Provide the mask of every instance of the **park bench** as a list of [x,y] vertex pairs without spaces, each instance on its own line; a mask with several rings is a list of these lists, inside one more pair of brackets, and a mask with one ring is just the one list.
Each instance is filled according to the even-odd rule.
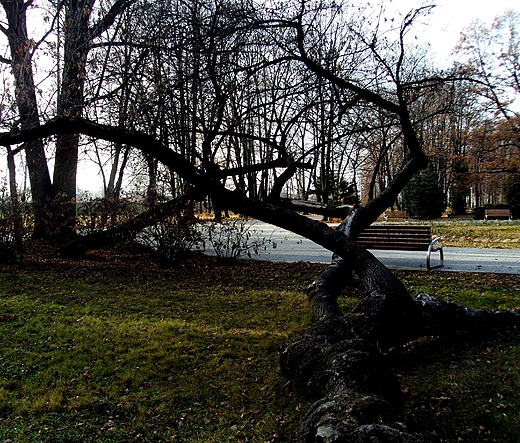
[[[443,246],[435,244],[440,240],[440,236],[432,240],[431,231],[431,227],[428,226],[414,225],[380,224],[367,227],[359,236],[358,243],[367,249],[405,250],[416,251],[426,251],[426,266],[428,270],[435,268],[444,266],[443,255]],[[440,264],[436,266],[431,266],[431,252],[439,252],[440,256]]]
[[511,213],[510,209],[485,209],[485,220],[488,220],[488,218],[495,218],[495,219],[499,218],[503,218],[512,219]]
[[404,219],[408,218],[407,212],[406,211],[394,210],[388,210],[383,213],[383,218],[386,222],[390,219]]

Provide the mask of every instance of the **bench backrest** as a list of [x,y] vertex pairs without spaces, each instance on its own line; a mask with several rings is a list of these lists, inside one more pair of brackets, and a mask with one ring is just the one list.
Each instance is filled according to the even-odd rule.
[[390,249],[413,250],[428,250],[428,247],[432,240],[431,235],[431,226],[409,225],[371,225],[362,232],[358,239],[358,243],[368,249]]
[[384,218],[408,218],[407,213],[406,211],[394,210],[388,210],[384,212]]
[[511,213],[509,209],[486,209],[485,211],[485,215],[487,216],[496,217],[509,217]]

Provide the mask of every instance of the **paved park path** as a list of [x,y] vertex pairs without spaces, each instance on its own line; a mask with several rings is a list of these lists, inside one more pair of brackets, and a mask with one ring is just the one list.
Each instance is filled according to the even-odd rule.
[[[331,252],[309,240],[301,237],[289,231],[258,221],[253,221],[251,228],[261,237],[269,241],[266,245],[266,250],[254,259],[291,262],[303,261],[323,263],[329,263],[331,259]],[[444,267],[434,270],[442,272],[482,272],[512,274],[520,274],[520,249],[489,249],[444,247]],[[426,270],[426,252],[420,251],[412,251],[372,250],[371,252],[384,264],[391,269]],[[439,253],[432,253],[432,266],[438,263]]]

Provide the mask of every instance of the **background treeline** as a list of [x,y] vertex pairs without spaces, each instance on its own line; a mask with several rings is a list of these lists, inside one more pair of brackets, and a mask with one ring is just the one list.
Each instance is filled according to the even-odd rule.
[[[82,0],[22,2],[2,0],[4,45],[0,125],[4,131],[27,128],[58,116],[78,117],[152,135],[196,166],[218,175],[226,186],[255,199],[288,198],[329,203],[367,202],[386,187],[407,160],[403,134],[395,116],[305,69],[298,57],[291,29],[272,25],[298,16],[307,21],[307,51],[326,68],[328,74],[346,78],[390,98],[396,83],[403,87],[416,131],[430,160],[427,186],[416,181],[419,191],[433,187],[440,199],[434,214],[448,210],[458,215],[487,205],[508,205],[518,217],[520,192],[518,45],[519,13],[507,11],[489,26],[477,22],[466,30],[456,51],[457,64],[442,72],[425,48],[402,42],[411,28],[399,25],[404,18],[383,9],[354,7],[347,2],[266,2],[261,5],[244,0],[149,1],[145,0]],[[87,160],[94,180],[101,176],[102,196],[113,202],[125,197],[139,198],[150,205],[185,194],[186,186],[178,175],[127,145],[96,140],[77,135],[62,135],[5,149],[5,198],[65,204],[77,201],[77,175],[79,162]],[[74,219],[74,207],[60,211],[60,217]],[[430,7],[406,17],[410,25]],[[395,201],[395,208],[410,207],[405,198]],[[403,38],[394,40],[387,37],[392,32]],[[392,78],[392,72],[399,72],[400,79]],[[412,32],[421,32],[418,24]]]

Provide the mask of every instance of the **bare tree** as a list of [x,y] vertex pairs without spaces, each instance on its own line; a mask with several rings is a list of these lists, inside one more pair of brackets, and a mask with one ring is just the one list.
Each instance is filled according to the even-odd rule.
[[481,81],[480,92],[482,96],[491,101],[502,117],[508,119],[518,113],[510,106],[517,98],[520,91],[519,36],[520,14],[512,10],[508,10],[496,17],[490,27],[480,21],[475,21],[463,32],[459,43],[455,49],[455,53],[460,57],[458,64],[459,69],[466,70],[477,79]]
[[[27,9],[31,2],[5,0],[1,3],[7,17],[7,27],[0,27],[1,31],[7,36],[11,55],[11,59],[5,61],[11,64],[13,76],[15,81],[15,95],[19,116],[19,126],[22,130],[38,126],[40,122],[32,64],[33,42],[29,37],[27,29]],[[51,181],[47,163],[43,140],[32,140],[22,146],[26,156],[29,173],[35,218],[34,237],[40,237],[45,234],[46,214],[52,195]],[[12,156],[17,152],[13,151],[8,154]]]
[[[100,19],[91,24],[91,17],[96,0],[71,0],[63,3],[64,8],[63,37],[64,42],[63,59],[63,67],[57,103],[57,112],[58,116],[78,117],[82,115],[85,106],[84,95],[84,88],[87,75],[87,58],[93,41],[98,38],[112,25],[119,14],[136,0],[117,0],[102,14]],[[55,166],[53,176],[53,194],[58,197],[58,201],[64,203],[76,202],[76,184],[78,157],[79,134],[64,134],[58,136],[56,140]],[[73,226],[75,222],[75,204],[63,205],[66,223]]]

